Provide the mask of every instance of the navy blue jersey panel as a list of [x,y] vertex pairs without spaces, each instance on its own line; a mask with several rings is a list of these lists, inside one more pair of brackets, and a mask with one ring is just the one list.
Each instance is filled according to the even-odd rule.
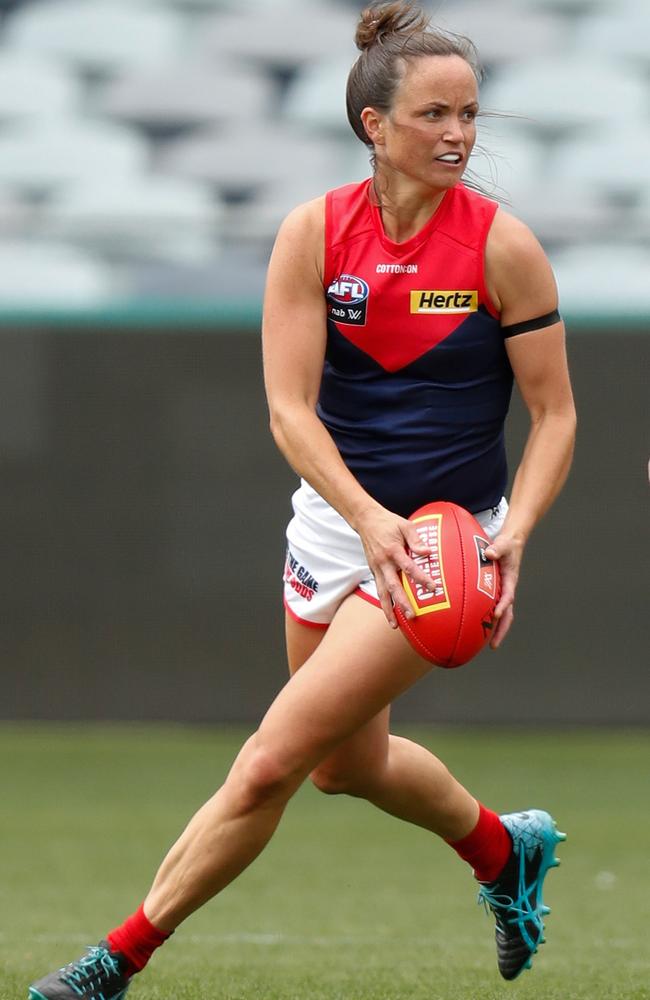
[[407,516],[420,505],[439,498],[455,502],[474,512],[496,505],[506,489],[507,473],[503,428],[510,401],[513,377],[498,326],[488,312],[479,309],[442,342],[399,371],[391,373],[348,341],[331,321],[328,325],[328,344],[317,412],[333,437],[346,464],[367,491],[388,509]]

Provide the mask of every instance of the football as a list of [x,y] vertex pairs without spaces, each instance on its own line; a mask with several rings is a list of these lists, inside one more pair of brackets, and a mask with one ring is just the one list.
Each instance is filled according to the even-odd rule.
[[459,667],[473,658],[489,640],[493,624],[493,613],[500,596],[499,566],[484,555],[490,542],[481,526],[471,513],[456,504],[441,501],[428,504],[415,511],[409,518],[416,526],[420,538],[432,550],[430,555],[413,555],[416,564],[433,578],[435,588],[430,591],[412,583],[402,572],[402,583],[416,616],[409,620],[397,606],[395,610],[400,628],[412,647],[425,659],[440,667],[449,668]]

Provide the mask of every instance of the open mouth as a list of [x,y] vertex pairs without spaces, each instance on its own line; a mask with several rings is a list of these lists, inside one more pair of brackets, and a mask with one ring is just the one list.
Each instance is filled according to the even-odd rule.
[[448,153],[440,156],[436,158],[437,161],[445,163],[456,166],[462,162],[462,155],[459,153]]

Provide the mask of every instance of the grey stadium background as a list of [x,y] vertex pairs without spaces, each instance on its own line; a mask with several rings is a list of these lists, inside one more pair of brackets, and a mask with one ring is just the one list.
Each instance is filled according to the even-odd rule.
[[[207,0],[97,3],[31,2],[0,4],[0,444],[2,507],[2,719],[167,719],[208,722],[256,720],[284,679],[280,577],[293,476],[276,452],[269,434],[261,380],[259,314],[265,262],[278,220],[292,203],[366,173],[367,159],[348,134],[339,88],[351,58],[356,4]],[[486,653],[460,671],[436,671],[396,705],[396,718],[432,722],[526,722],[647,724],[650,720],[648,577],[648,407],[650,276],[650,63],[647,4],[551,0],[505,0],[490,5],[450,1],[436,6],[441,24],[474,33],[486,63],[485,105],[516,117],[485,119],[476,173],[539,232],[558,274],[580,421],[576,463],[564,495],[530,541],[512,636],[499,654]],[[525,433],[524,414],[514,401],[509,445],[515,456]],[[602,146],[630,151],[613,166]]]

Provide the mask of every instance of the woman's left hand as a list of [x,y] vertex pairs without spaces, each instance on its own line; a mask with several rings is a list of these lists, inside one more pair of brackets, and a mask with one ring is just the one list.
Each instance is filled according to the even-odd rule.
[[487,558],[498,561],[501,577],[501,595],[495,610],[494,616],[496,623],[490,642],[491,649],[497,649],[505,638],[513,622],[514,614],[513,610],[515,594],[523,552],[523,542],[519,539],[501,532],[484,552]]

